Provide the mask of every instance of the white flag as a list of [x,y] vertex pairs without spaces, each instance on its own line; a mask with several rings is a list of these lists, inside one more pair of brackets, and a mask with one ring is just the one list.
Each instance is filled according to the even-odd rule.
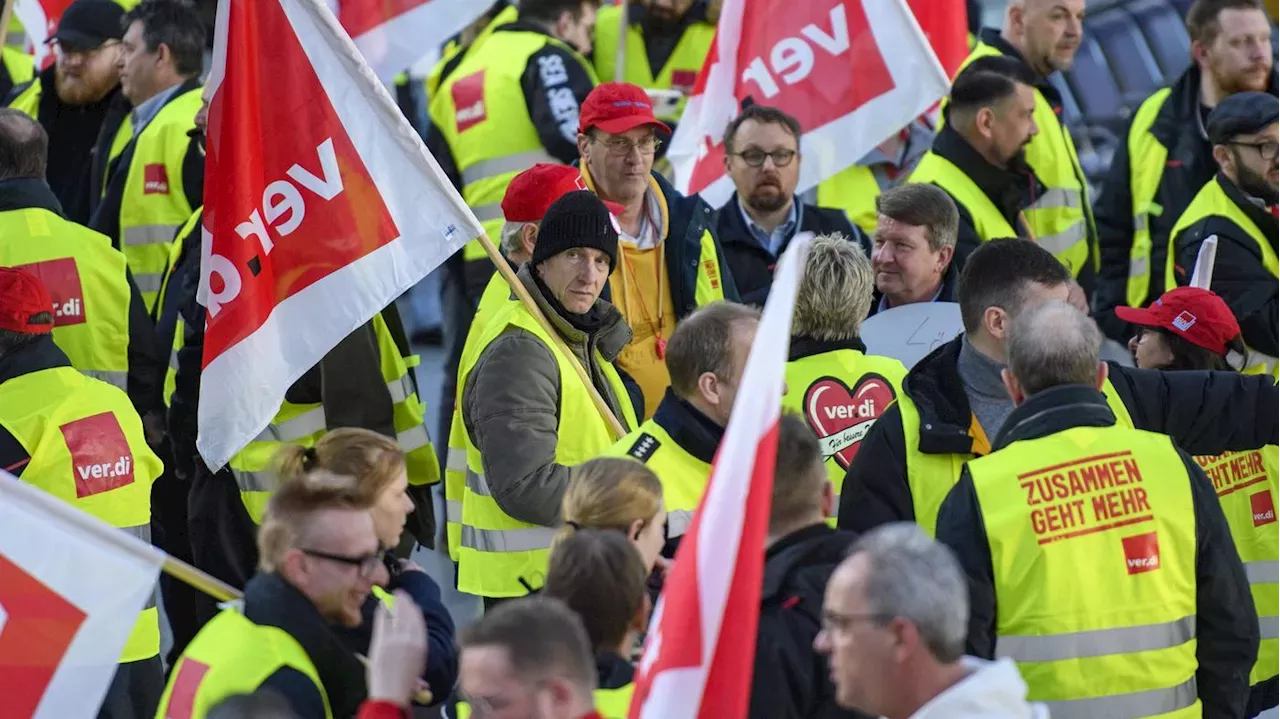
[[481,227],[322,0],[223,0],[218,6],[206,163],[201,299],[208,311],[200,401],[198,448],[210,467],[219,468],[269,424],[290,385],[340,342],[482,231]]
[[165,555],[151,546],[0,470],[0,718],[93,719],[107,691],[125,644],[153,590]]
[[450,37],[463,29],[488,9],[492,0],[326,0],[327,4],[379,78],[385,82],[433,51]]

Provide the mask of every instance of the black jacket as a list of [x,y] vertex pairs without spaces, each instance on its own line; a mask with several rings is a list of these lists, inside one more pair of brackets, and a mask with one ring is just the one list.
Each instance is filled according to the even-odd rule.
[[[1136,428],[1169,435],[1179,448],[1193,455],[1214,455],[1230,450],[1243,451],[1278,442],[1277,406],[1280,396],[1271,377],[1262,375],[1243,375],[1235,372],[1163,371],[1132,369],[1109,363],[1109,378]],[[906,447],[899,405],[891,405],[872,427],[849,468],[842,486],[839,527],[863,532],[891,521],[915,521],[914,507],[907,480]],[[975,445],[969,433],[972,412],[956,367],[963,335],[931,352],[911,369],[903,382],[902,392],[913,402],[921,417],[920,437],[911,439],[924,454],[973,454]]]
[[[329,626],[310,600],[276,573],[254,575],[245,586],[243,615],[255,624],[279,628],[297,641],[314,665],[328,701],[333,717],[350,717],[356,714],[367,693],[364,666]],[[276,692],[287,701],[298,719],[322,719],[326,716],[324,700],[314,682],[301,672],[290,667],[283,667],[269,676],[261,686]]]
[[46,178],[69,220],[88,225],[96,193],[101,187],[101,173],[95,186],[93,171],[98,146],[109,148],[115,133],[132,108],[117,86],[99,101],[82,106],[65,105],[58,97],[55,87],[55,67],[51,65],[29,82],[15,87],[8,97],[9,103],[33,83],[41,83],[37,118],[48,135],[48,150]]
[[[1259,632],[1250,588],[1214,488],[1192,457],[1177,449],[1191,484],[1196,542],[1196,633],[1197,685],[1205,718],[1244,717],[1251,668],[1258,654]],[[968,466],[938,512],[937,539],[952,548],[970,580],[970,611],[967,653],[988,659],[995,657],[997,608],[990,545]],[[1015,442],[1049,436],[1074,427],[1111,427],[1117,420],[1099,392],[1085,385],[1067,385],[1037,393],[1012,412],[992,447],[997,451]],[[1160,477],[1156,481],[1186,481],[1178,477]]]
[[[1277,332],[1280,319],[1277,278],[1263,266],[1261,252],[1256,242],[1243,228],[1222,216],[1209,216],[1187,227],[1176,237],[1175,278],[1179,284],[1189,284],[1202,241],[1210,235],[1219,235],[1211,289],[1222,297],[1238,320],[1245,343],[1252,349],[1274,357],[1280,355]],[[1226,194],[1263,233],[1273,252],[1277,251],[1278,218],[1252,200],[1232,182],[1220,173],[1210,180],[1218,183]]]
[[[58,367],[70,367],[70,361],[53,341],[51,336],[45,336],[8,353],[0,356],[0,385],[8,381],[27,374]],[[0,469],[20,478],[31,457],[29,452],[4,426],[0,424]]]
[[798,232],[813,232],[817,234],[841,233],[846,237],[857,242],[869,256],[870,242],[863,231],[852,224],[843,211],[801,203],[798,197],[794,198],[799,216],[798,226],[784,240],[776,257],[759,244],[744,220],[739,199],[736,193],[716,212],[715,229],[728,265],[732,273],[737,291],[743,303],[763,305],[768,295],[777,261]]
[[[591,75],[582,57],[568,51],[556,44],[549,43],[529,57],[520,82],[525,104],[543,147],[551,156],[566,164],[572,163],[579,155],[576,142],[579,108],[594,87]],[[433,116],[426,134],[426,144],[446,175],[460,192],[463,185],[453,154]],[[493,28],[491,38],[501,42],[504,33],[534,33],[553,36],[544,29],[523,19]],[[466,53],[460,51],[442,72],[440,83],[442,88],[448,76],[456,70]]]
[[[128,309],[128,325],[129,341],[127,357],[128,365],[127,392],[133,405],[140,415],[162,410],[163,406],[160,396],[163,380],[163,359],[155,343],[154,324],[127,267],[126,277],[131,297]],[[37,179],[0,180],[0,212],[37,208],[64,216],[58,201],[45,182]]]
[[752,695],[749,714],[750,719],[854,719],[864,715],[838,708],[826,657],[814,651],[813,643],[821,627],[821,614],[826,586],[830,576],[845,557],[856,534],[831,529],[823,522],[787,535],[766,550]]
[[[1149,131],[1167,149],[1168,154],[1154,200],[1162,209],[1160,215],[1148,215],[1151,238],[1150,289],[1142,305],[1147,306],[1164,292],[1164,278],[1170,231],[1194,197],[1218,170],[1204,126],[1204,110],[1200,94],[1200,70],[1194,63],[1174,82]],[[1127,305],[1127,284],[1134,232],[1134,212],[1131,179],[1132,165],[1127,138],[1134,132],[1131,121],[1125,133],[1126,141],[1118,143],[1102,192],[1093,201],[1098,232],[1101,267],[1094,297],[1095,315],[1101,328],[1112,339],[1124,343],[1133,335],[1133,328],[1115,316],[1114,307]],[[1276,94],[1276,74],[1270,76],[1270,93]]]
[[[1020,237],[1027,237],[1026,228],[1020,213],[1035,202],[1046,191],[1043,184],[1020,158],[1014,161],[1014,168],[1006,170],[992,165],[949,124],[943,126],[935,138],[930,151],[951,162],[975,183],[990,200]],[[956,246],[953,262],[964,262],[970,253],[986,240],[995,238],[984,238],[979,235],[971,212],[953,196],[960,216]]]
[[197,413],[200,375],[202,371],[202,360],[205,312],[196,300],[200,274],[203,207],[197,211],[199,218],[187,234],[176,238],[181,248],[177,259],[171,268],[163,303],[158,303],[155,309],[157,318],[156,329],[157,344],[167,355],[171,353],[178,320],[183,322],[183,344],[176,355],[175,388],[170,400],[167,422],[168,435],[178,476],[188,480],[194,476],[193,462],[197,460]]
[[[106,122],[93,149],[90,182],[90,215],[89,226],[111,238],[116,247],[121,247],[120,227],[119,220],[130,167],[136,150],[139,133],[132,138],[116,158],[108,163],[111,146],[120,123],[128,116],[124,112],[114,128]],[[190,207],[195,208],[203,205],[204,153],[200,150],[196,139],[191,139],[183,160],[182,171],[183,192]],[[198,80],[192,79],[183,82],[169,97],[166,104],[201,86]]]

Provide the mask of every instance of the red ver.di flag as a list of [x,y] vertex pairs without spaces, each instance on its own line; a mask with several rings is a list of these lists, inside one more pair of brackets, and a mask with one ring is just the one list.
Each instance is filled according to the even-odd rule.
[[395,75],[419,60],[476,19],[492,3],[488,0],[324,0],[381,80],[390,81]]
[[200,299],[208,311],[199,414],[198,449],[211,467],[220,467],[270,423],[288,387],[339,342],[481,232],[481,228],[322,0],[225,0],[218,5],[214,66],[211,74]]
[[151,546],[0,470],[0,719],[93,719],[110,685],[126,641],[154,589],[164,555]]
[[739,395],[711,470],[708,488],[683,539],[652,618],[630,708],[629,719],[744,719],[747,713],[751,691],[763,572],[764,547],[770,510],[788,343],[796,294],[812,234],[804,234],[791,243],[781,259],[743,375],[742,386],[754,389]]
[[800,146],[804,157],[797,191],[803,191],[856,162],[886,138],[900,130],[946,94],[949,81],[904,0],[725,0],[714,41],[668,152],[675,171],[679,191],[700,194],[714,207],[724,203],[734,190],[724,170],[723,130],[745,101],[782,108],[797,118],[804,131]]

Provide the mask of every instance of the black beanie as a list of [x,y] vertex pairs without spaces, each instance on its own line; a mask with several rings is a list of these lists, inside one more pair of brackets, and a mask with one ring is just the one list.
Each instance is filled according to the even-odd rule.
[[607,254],[610,260],[610,272],[616,264],[618,247],[618,232],[616,220],[603,203],[592,191],[578,190],[563,195],[548,208],[540,224],[532,257],[532,263],[536,265],[568,249],[584,247],[597,249]]

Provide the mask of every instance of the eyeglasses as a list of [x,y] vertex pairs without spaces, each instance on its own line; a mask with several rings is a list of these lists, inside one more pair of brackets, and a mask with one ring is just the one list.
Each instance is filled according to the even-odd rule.
[[650,136],[633,142],[625,138],[615,137],[598,141],[605,145],[609,154],[616,157],[624,157],[630,155],[633,150],[638,150],[642,156],[653,155],[662,143],[657,138]]
[[855,622],[864,621],[883,624],[893,619],[894,615],[886,614],[842,614],[829,610],[823,609],[821,617],[821,627],[823,631],[830,632],[835,631],[846,632]]
[[1280,142],[1274,141],[1267,141],[1250,143],[1248,142],[1236,142],[1234,141],[1228,144],[1239,146],[1251,147],[1257,150],[1262,159],[1268,162],[1275,161],[1280,153]]
[[794,150],[784,149],[768,152],[753,148],[740,153],[732,153],[751,167],[761,167],[764,163],[766,158],[772,158],[775,167],[784,167],[790,164],[798,153]]
[[361,579],[370,579],[375,573],[383,562],[388,550],[380,549],[374,553],[354,557],[350,557],[302,548],[300,551],[309,556],[359,568],[358,575]]

